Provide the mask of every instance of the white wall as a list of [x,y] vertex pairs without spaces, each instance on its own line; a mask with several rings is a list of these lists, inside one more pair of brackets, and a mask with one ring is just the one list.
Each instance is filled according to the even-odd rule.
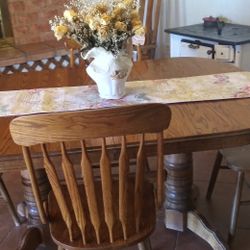
[[[216,17],[221,15],[226,17],[230,19],[234,23],[250,25],[250,0],[186,0],[185,7],[184,5],[185,11],[186,25],[198,23],[202,22],[202,18],[205,16],[209,16],[211,15]],[[171,1],[176,1],[174,0],[168,0]]]

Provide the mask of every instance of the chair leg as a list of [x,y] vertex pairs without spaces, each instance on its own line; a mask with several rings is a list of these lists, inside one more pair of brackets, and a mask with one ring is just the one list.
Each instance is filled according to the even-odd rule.
[[237,223],[239,211],[240,202],[241,198],[242,190],[244,179],[244,172],[242,171],[238,171],[237,183],[233,200],[233,204],[231,213],[230,230],[229,228],[228,242],[230,243],[235,235]]
[[28,228],[22,237],[21,240],[18,245],[18,250],[26,250],[37,249],[37,248],[41,243],[42,245],[43,240],[41,231],[37,228],[35,227],[31,227],[33,228]]
[[147,157],[145,160],[145,164],[146,172],[150,173],[148,172],[150,172],[150,167],[149,162]]
[[18,216],[14,205],[11,199],[7,189],[3,181],[1,175],[2,175],[0,172],[0,190],[1,194],[3,197],[3,198],[7,204],[12,217],[14,222],[15,226],[20,226],[21,224],[20,218]]
[[74,55],[74,51],[71,47],[70,49],[70,67],[73,68],[75,63],[75,62],[74,59],[75,61]]
[[215,183],[219,172],[220,167],[222,162],[223,156],[220,152],[218,152],[216,158],[211,175],[208,188],[207,190],[206,197],[207,200],[210,200],[211,196],[213,192]]
[[138,250],[152,250],[151,243],[149,238],[146,238],[145,240],[137,244],[138,248]]

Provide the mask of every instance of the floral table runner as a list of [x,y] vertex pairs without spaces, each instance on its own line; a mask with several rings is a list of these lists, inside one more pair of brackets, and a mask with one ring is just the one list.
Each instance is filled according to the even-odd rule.
[[144,103],[167,103],[165,104],[175,103],[201,101],[250,97],[250,72],[236,72],[232,73],[217,74],[201,76],[180,78],[156,80],[138,81],[126,82],[126,90],[127,94],[121,99],[117,100],[109,100],[101,99],[98,94],[97,87],[93,85],[69,87],[46,88],[25,90],[7,91],[0,91],[0,116],[4,117],[9,116],[18,116],[26,114],[50,112],[69,111],[87,109],[91,109],[129,105]]

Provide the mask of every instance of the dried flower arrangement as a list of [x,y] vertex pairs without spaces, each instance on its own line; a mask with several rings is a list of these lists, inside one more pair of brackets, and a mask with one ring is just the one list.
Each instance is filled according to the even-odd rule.
[[129,38],[135,35],[142,36],[144,35],[144,28],[140,19],[139,12],[139,0],[70,0],[68,4],[65,5],[66,9],[64,12],[63,17],[55,16],[55,18],[50,21],[51,28],[58,40],[65,38],[75,41],[80,46],[82,51],[86,52],[95,47],[103,47],[106,51],[110,51],[116,56],[122,49],[125,41]]

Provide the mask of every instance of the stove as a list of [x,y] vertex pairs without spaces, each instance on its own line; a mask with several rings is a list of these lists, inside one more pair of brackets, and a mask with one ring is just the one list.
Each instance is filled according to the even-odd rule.
[[203,24],[198,24],[171,29],[167,29],[166,32],[170,34],[170,53],[171,57],[189,56],[194,57],[204,57],[219,60],[230,63],[232,63],[239,67],[246,70],[250,70],[250,26],[235,24],[225,24],[220,32],[217,27],[204,27]]

